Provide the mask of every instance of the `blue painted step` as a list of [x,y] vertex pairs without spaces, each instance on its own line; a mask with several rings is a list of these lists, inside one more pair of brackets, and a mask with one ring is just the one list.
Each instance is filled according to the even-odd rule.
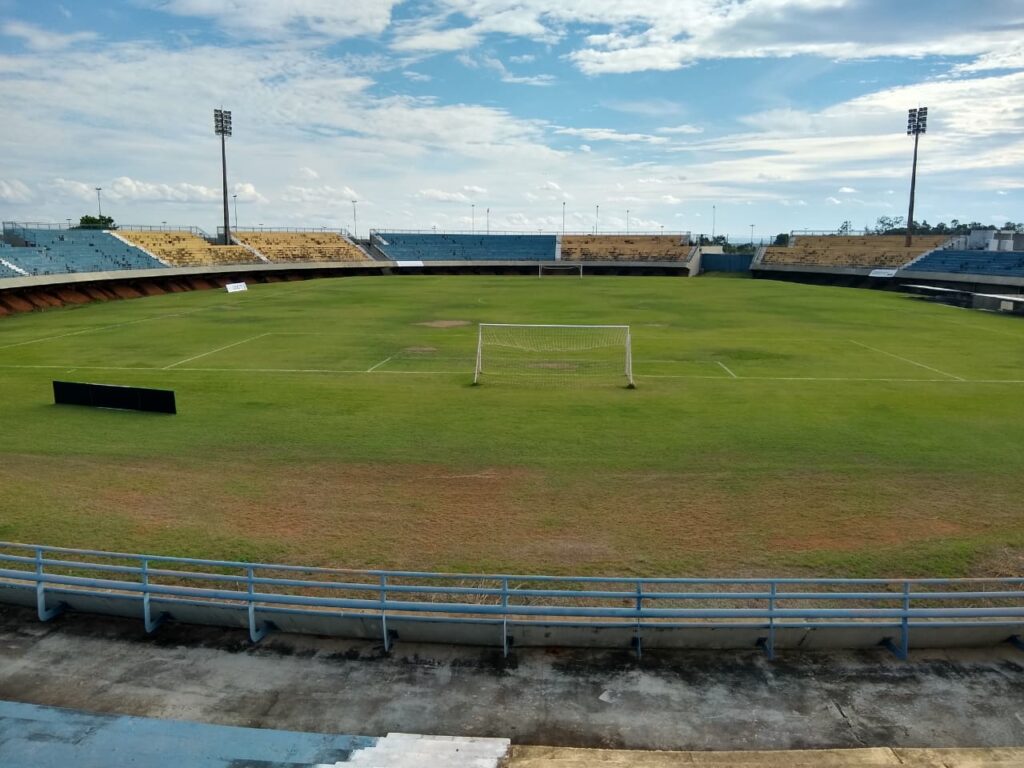
[[348,761],[353,753],[374,745],[378,738],[236,727],[160,719],[87,713],[79,711],[11,702],[0,702],[0,766],[8,768],[108,768],[115,766],[146,768],[297,768]]

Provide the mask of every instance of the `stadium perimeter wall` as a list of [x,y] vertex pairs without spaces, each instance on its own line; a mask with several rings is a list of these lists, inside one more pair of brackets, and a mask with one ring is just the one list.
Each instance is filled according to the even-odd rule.
[[[512,275],[537,276],[537,262],[469,262],[465,261],[417,263],[382,261],[358,262],[278,263],[172,268],[86,273],[67,273],[0,279],[0,315],[99,301],[122,299],[184,291],[218,289],[231,282],[265,283],[354,276],[383,275]],[[637,263],[583,262],[585,275],[641,276],[645,275],[688,276],[688,265],[670,262],[649,262]]]

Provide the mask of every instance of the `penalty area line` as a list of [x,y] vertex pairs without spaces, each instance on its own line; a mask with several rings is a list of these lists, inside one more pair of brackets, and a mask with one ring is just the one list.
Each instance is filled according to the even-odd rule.
[[942,375],[958,381],[966,381],[961,377],[957,376],[919,362],[879,349],[870,346],[851,339],[849,341],[853,344],[861,347],[893,358]]
[[376,370],[382,366],[389,362],[397,356],[397,352],[396,354],[391,356],[371,367],[364,372],[370,373]]
[[265,333],[245,339],[241,340],[195,356],[176,362],[164,367],[162,370],[168,370],[176,367],[188,362],[202,358],[230,348],[262,338],[271,334],[269,333]]
[[724,370],[733,378],[739,378],[733,371],[720,361],[716,361],[719,366]]

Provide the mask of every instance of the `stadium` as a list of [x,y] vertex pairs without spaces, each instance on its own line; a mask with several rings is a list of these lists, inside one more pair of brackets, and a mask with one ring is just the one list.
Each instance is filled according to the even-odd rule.
[[[763,233],[731,236],[691,214],[640,214],[643,205],[681,207],[699,199],[722,217],[729,185],[681,175],[639,155],[614,167],[636,175],[589,209],[566,190],[593,171],[590,143],[574,150],[580,170],[528,188],[521,197],[544,213],[493,215],[482,186],[445,180],[466,158],[412,162],[389,134],[390,157],[348,148],[398,202],[363,230],[375,204],[345,186],[291,187],[272,199],[228,174],[234,129],[251,130],[250,167],[284,156],[273,106],[237,122],[222,103],[200,151],[209,167],[216,138],[218,187],[144,185],[119,176],[108,189],[57,178],[35,196],[0,178],[0,424],[0,647],[0,763],[39,768],[120,754],[143,765],[571,768],[584,765],[987,765],[1017,765],[1024,623],[1024,518],[1020,513],[1024,378],[1024,227],[1011,218],[932,225],[915,216],[919,145],[928,130],[928,108],[903,106],[910,203],[867,200],[872,170],[846,168],[839,197],[824,198],[847,218],[834,230],[802,227],[803,198],[787,197]],[[691,163],[704,171],[750,159],[763,137],[784,160],[792,116],[773,111],[724,150],[660,96],[623,112],[675,116],[651,133],[545,125],[555,137],[742,158]],[[487,52],[459,57],[460,66],[543,91],[547,75],[514,75],[541,54],[495,57]],[[0,29],[36,51],[62,50],[81,38],[44,37],[18,22]],[[963,160],[955,140],[938,142],[923,185]],[[852,207],[908,213],[854,229]],[[442,80],[410,57],[399,75],[414,85]],[[319,115],[296,131],[352,139]],[[393,167],[406,160],[428,175],[416,193]],[[298,174],[312,184],[333,173],[307,156]],[[309,194],[352,217],[306,215]],[[128,153],[109,162],[147,167],[154,157]],[[213,14],[168,2],[151,13]],[[762,175],[750,175],[748,206],[758,205]],[[611,56],[627,43],[586,38]],[[526,162],[514,139],[504,168]],[[360,78],[372,58],[343,60]],[[403,16],[401,34],[431,35]],[[239,227],[238,196],[255,212]],[[401,97],[381,98],[387,109],[406,109]],[[997,167],[986,153],[969,170]],[[993,177],[1013,195],[1020,182]],[[188,130],[172,146],[196,146]]]

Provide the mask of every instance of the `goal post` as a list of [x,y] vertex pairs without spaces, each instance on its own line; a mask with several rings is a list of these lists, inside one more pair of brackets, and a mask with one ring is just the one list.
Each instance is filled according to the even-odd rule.
[[577,276],[582,279],[583,275],[583,263],[574,263],[562,262],[560,263],[542,263],[538,264],[538,277],[543,277],[546,275],[568,275]]
[[478,385],[483,380],[528,377],[532,380],[569,381],[591,380],[622,381],[629,388],[635,388],[632,366],[631,333],[629,325],[506,324],[479,323],[473,383]]

